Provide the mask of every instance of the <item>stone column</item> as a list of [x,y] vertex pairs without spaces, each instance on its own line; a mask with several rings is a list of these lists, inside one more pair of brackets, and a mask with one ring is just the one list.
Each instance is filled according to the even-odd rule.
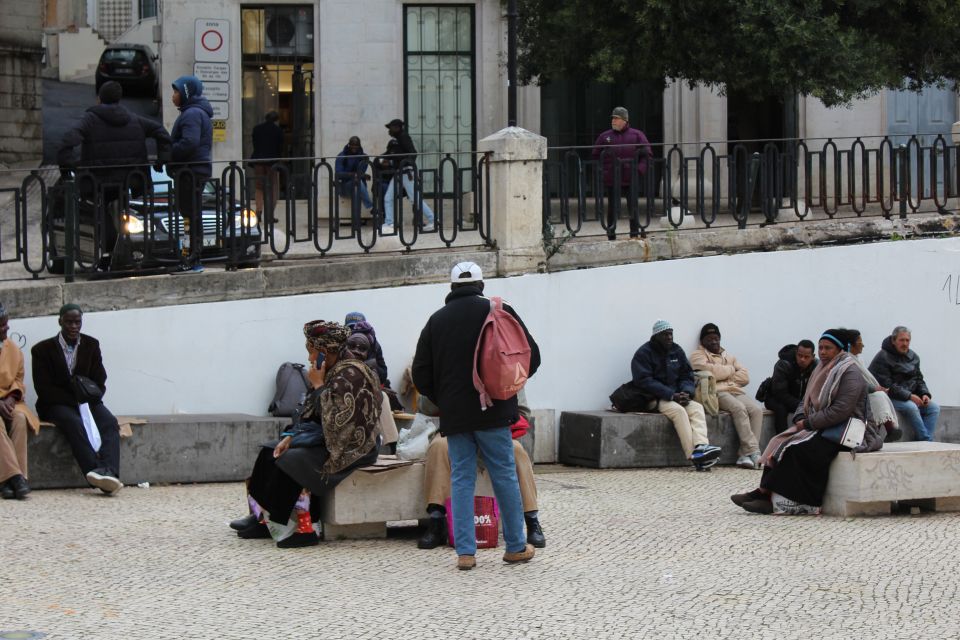
[[547,154],[547,139],[519,127],[507,127],[479,141],[478,151],[491,152],[489,173],[491,218],[491,234],[498,250],[497,276],[503,276],[537,272],[545,257],[542,240],[542,182],[543,162]]

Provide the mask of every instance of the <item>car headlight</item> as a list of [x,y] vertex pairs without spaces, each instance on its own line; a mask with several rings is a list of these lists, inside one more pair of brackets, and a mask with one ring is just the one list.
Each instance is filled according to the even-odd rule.
[[142,234],[144,231],[144,225],[141,219],[133,215],[125,213],[121,217],[122,226],[125,233],[131,235]]
[[258,226],[258,217],[255,211],[248,209],[243,209],[240,214],[240,220],[242,225],[247,228],[252,228]]

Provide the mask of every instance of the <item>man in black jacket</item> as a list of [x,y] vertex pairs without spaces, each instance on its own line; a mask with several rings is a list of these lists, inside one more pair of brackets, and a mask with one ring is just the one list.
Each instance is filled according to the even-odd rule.
[[[492,482],[501,513],[506,552],[503,558],[507,563],[526,562],[534,556],[534,547],[525,541],[524,518],[515,464],[510,426],[517,421],[519,414],[517,396],[504,400],[492,400],[492,406],[484,408],[480,396],[473,383],[474,354],[481,329],[491,309],[491,301],[483,296],[484,284],[480,267],[470,261],[456,264],[451,273],[451,293],[446,297],[445,306],[430,316],[420,336],[411,370],[413,382],[419,391],[440,408],[439,430],[447,438],[451,469],[451,498],[458,569],[467,570],[475,566],[476,543],[473,507],[478,451],[481,453]],[[529,376],[533,376],[540,364],[539,348],[514,310],[508,305],[503,306],[523,327],[531,351]]]
[[[394,204],[397,182],[401,183],[414,211],[422,208],[424,230],[431,230],[434,226],[434,213],[426,201],[422,199],[422,190],[418,195],[414,187],[417,151],[412,140],[406,131],[404,120],[394,119],[385,125],[391,137],[385,153],[389,157],[379,159],[378,165],[384,172],[384,176],[391,176],[384,197],[384,215],[382,233],[387,234],[392,233],[394,222]],[[422,200],[417,200],[417,194]]]
[[791,344],[785,345],[778,353],[779,359],[774,368],[768,392],[764,401],[765,407],[774,413],[774,427],[778,434],[786,430],[788,416],[794,412],[802,401],[810,375],[816,367],[817,361],[814,355],[814,343],[804,338],[795,345]]
[[260,162],[251,162],[255,173],[255,200],[257,213],[270,220],[278,222],[274,215],[275,207],[279,197],[279,175],[271,166],[283,156],[284,135],[281,128],[277,123],[280,115],[275,111],[268,111],[263,122],[253,127],[251,134],[253,151],[250,160],[260,160]]
[[940,410],[939,405],[934,401],[920,369],[920,358],[910,349],[911,331],[906,326],[897,326],[883,342],[881,348],[872,361],[869,368],[881,386],[885,388],[896,410],[905,416],[913,428],[918,440],[932,441]]
[[[102,189],[104,209],[112,214],[104,220],[111,220],[114,228],[104,235],[103,252],[109,252],[115,243],[120,211],[117,205],[125,186],[135,195],[140,195],[145,190],[144,178],[149,179],[147,138],[155,139],[158,167],[169,157],[172,143],[170,135],[160,123],[138,116],[119,104],[122,93],[121,85],[113,80],[103,84],[98,93],[98,104],[87,109],[77,124],[66,133],[58,153],[58,163],[65,174],[76,168],[89,170],[96,180],[96,186],[88,180],[81,180],[79,185],[82,196],[93,199],[95,192]],[[79,163],[75,162],[75,147],[81,146]],[[98,217],[105,215],[102,210],[97,212]]]

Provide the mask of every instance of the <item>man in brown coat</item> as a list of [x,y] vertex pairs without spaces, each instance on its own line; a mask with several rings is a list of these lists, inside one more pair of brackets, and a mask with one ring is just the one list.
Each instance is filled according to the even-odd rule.
[[28,474],[27,459],[27,428],[32,428],[36,434],[39,429],[39,420],[23,401],[25,393],[24,376],[24,358],[19,346],[8,337],[9,325],[9,315],[0,303],[0,415],[4,428],[0,430],[0,494],[5,499],[25,499],[30,491],[27,481]]

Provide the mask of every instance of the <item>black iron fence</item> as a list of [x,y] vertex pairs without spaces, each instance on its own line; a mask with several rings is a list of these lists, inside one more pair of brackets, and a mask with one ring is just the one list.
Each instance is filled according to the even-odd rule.
[[[273,161],[214,163],[212,176],[199,176],[184,168],[122,167],[79,168],[71,172],[35,170],[28,172],[0,172],[0,208],[9,213],[0,218],[0,264],[18,262],[35,278],[44,273],[85,274],[119,274],[177,270],[194,263],[221,263],[230,269],[258,264],[264,256],[301,257],[367,253],[377,249],[410,251],[427,247],[490,244],[489,160],[486,155],[457,153],[431,158],[432,169],[422,169],[406,156],[360,157],[349,171],[337,170],[336,158],[285,159]],[[302,175],[292,170],[294,166],[304,166]]]
[[543,174],[543,220],[545,233],[554,234],[558,227],[570,235],[605,232],[611,238],[627,224],[632,235],[641,235],[659,217],[677,229],[691,216],[708,228],[726,221],[743,229],[752,218],[763,224],[805,219],[815,213],[831,219],[842,212],[858,216],[874,213],[888,218],[922,212],[947,212],[950,199],[957,196],[960,177],[957,146],[942,136],[917,136],[791,139],[617,147],[550,147]]

